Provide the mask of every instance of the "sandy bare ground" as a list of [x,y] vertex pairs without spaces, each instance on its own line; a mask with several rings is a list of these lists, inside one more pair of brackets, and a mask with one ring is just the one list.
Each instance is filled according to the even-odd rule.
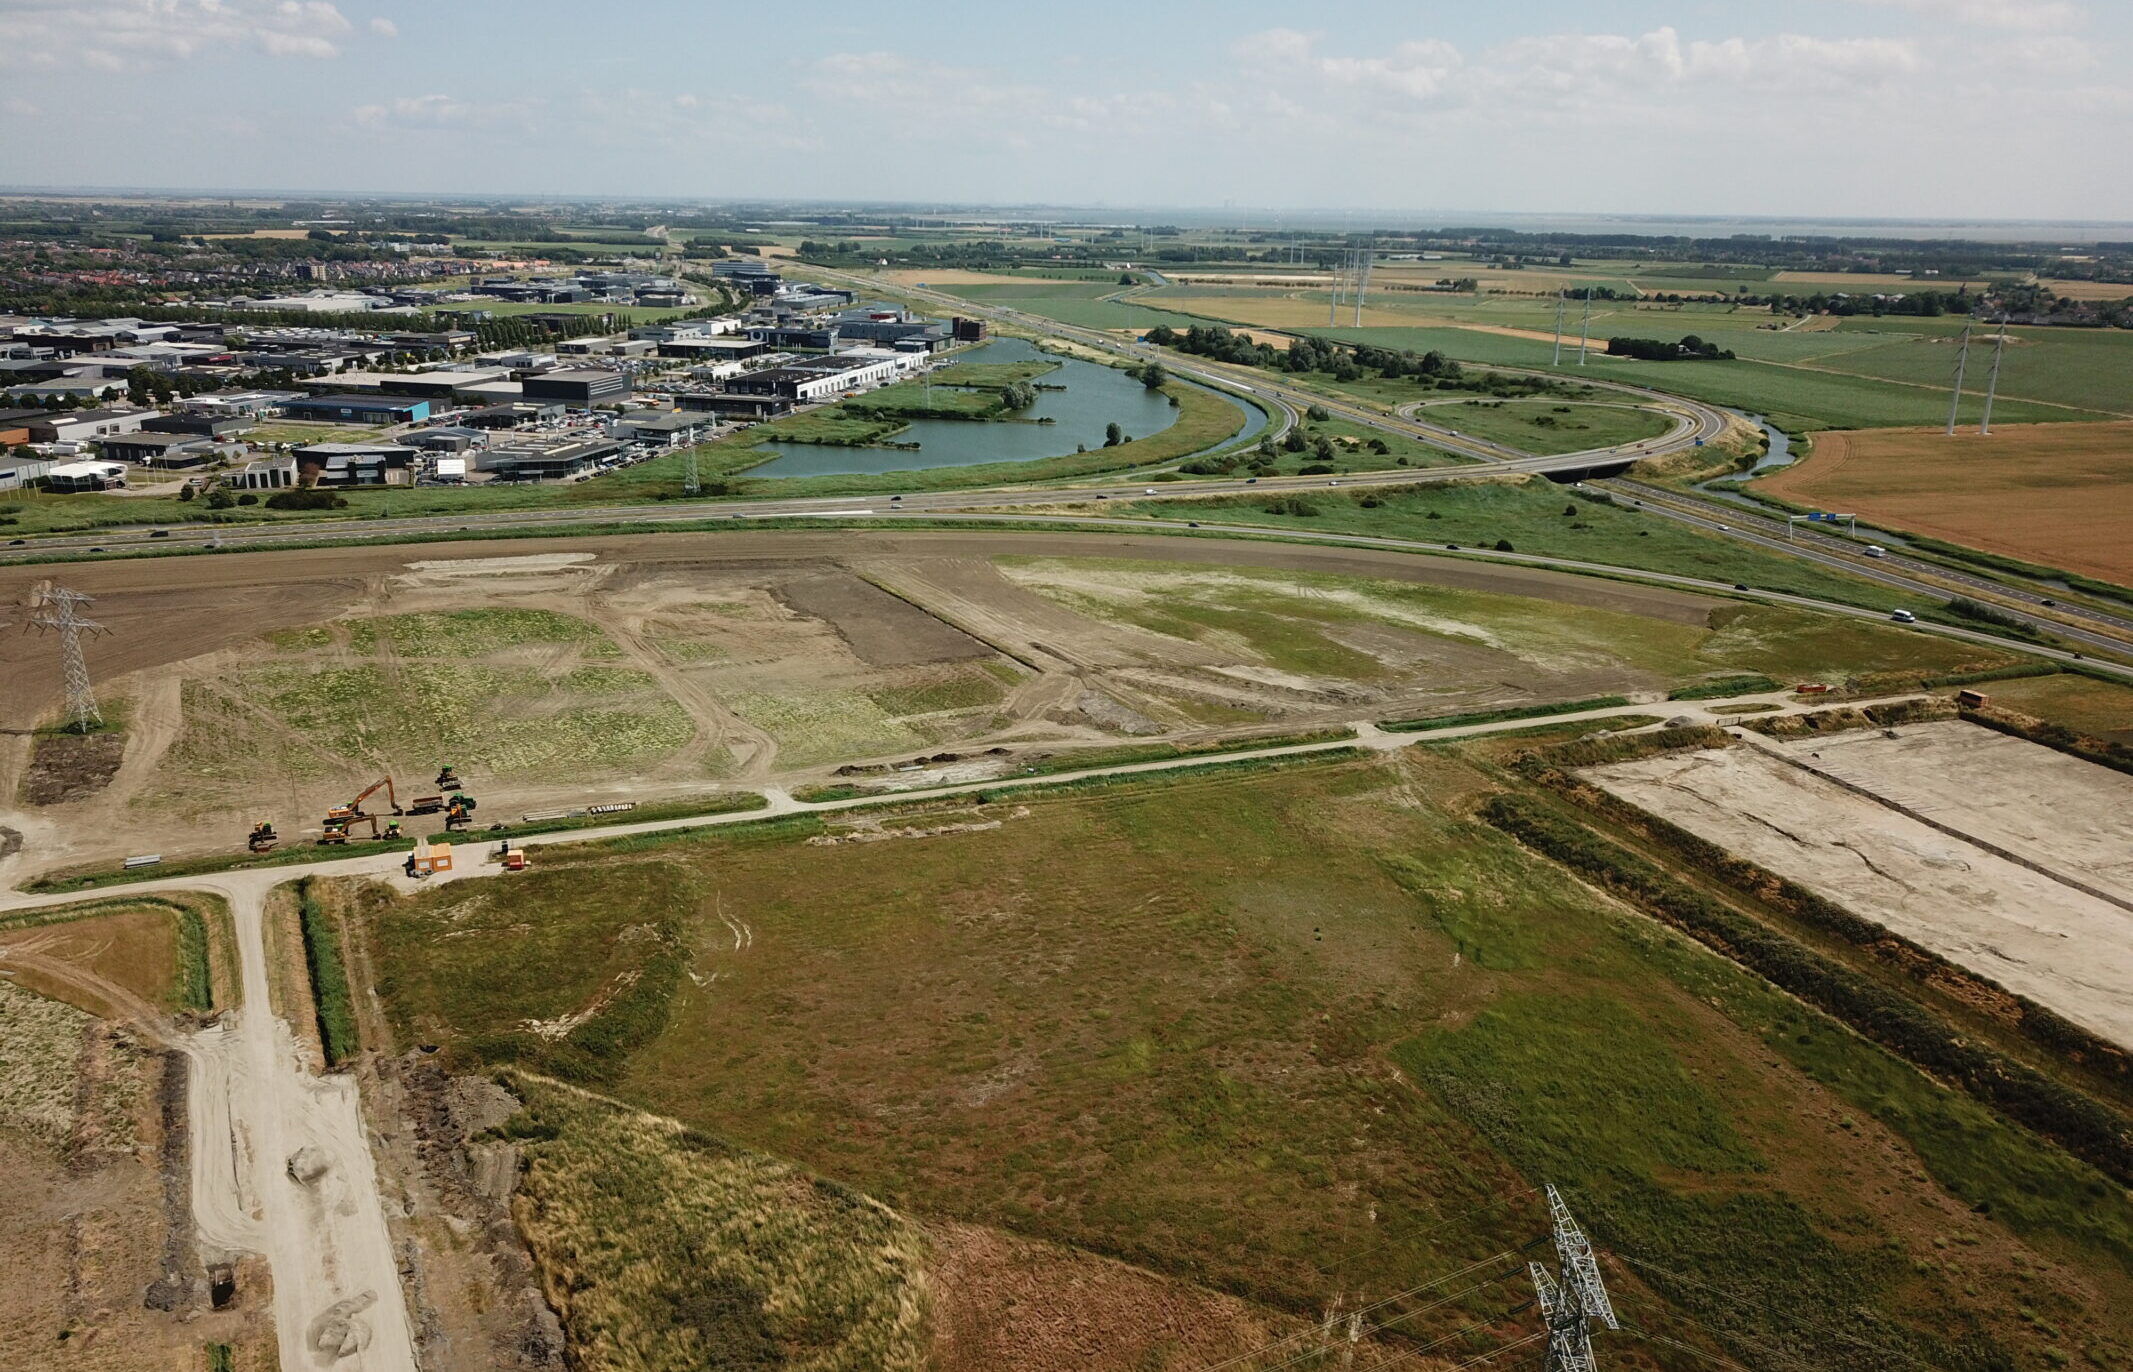
[[[1958,721],[1904,728],[1893,741],[1876,732],[1783,744],[1754,739],[1749,746],[1665,756],[1595,769],[1587,777],[1633,803],[1793,880],[2122,1044],[2133,1047],[2133,915],[2120,903],[2133,846],[2133,780]],[[1861,786],[1924,817],[1916,818],[1841,785]]]
[[184,1044],[191,1060],[192,1200],[204,1247],[228,1254],[262,1254],[271,1268],[280,1363],[285,1370],[332,1367],[350,1372],[415,1372],[412,1333],[354,1076],[313,1076],[289,1024],[270,1013],[262,924],[265,894],[286,872],[231,873],[212,884],[230,903],[241,963],[244,1005]]

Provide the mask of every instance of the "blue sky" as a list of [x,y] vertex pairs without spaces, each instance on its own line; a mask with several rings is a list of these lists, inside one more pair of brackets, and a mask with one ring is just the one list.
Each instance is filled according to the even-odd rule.
[[235,187],[388,191],[1309,208],[2132,220],[2133,4],[2122,0],[1527,0],[1521,3],[1170,3],[805,5],[438,0],[417,4],[314,0],[0,0],[0,184]]

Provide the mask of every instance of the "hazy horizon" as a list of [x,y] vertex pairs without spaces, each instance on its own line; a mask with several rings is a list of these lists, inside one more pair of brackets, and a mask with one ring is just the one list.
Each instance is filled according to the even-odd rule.
[[1347,206],[1374,215],[1552,215],[1777,221],[2104,225],[2133,221],[2133,187],[2089,155],[2133,142],[2133,94],[2117,76],[2133,53],[2133,8],[2069,0],[1810,0],[1782,7],[1727,7],[1694,0],[1543,1],[1512,7],[1442,9],[1335,0],[1308,13],[1264,3],[1087,4],[1063,16],[959,2],[883,15],[650,4],[595,14],[550,3],[269,0],[0,0],[0,43],[14,58],[0,113],[0,182],[24,186],[303,187],[287,193],[438,194],[605,199],[817,200],[977,205],[1249,207],[1260,217]]

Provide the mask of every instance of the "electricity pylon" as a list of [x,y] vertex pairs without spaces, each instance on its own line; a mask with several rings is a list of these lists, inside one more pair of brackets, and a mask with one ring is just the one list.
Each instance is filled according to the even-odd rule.
[[1589,328],[1591,316],[1591,286],[1582,287],[1584,304],[1581,325],[1581,334],[1579,348],[1578,365],[1582,367],[1586,364],[1587,349],[1589,341]]
[[685,452],[685,468],[682,492],[685,497],[697,497],[701,491],[697,448],[692,444]]
[[1528,1265],[1548,1332],[1546,1372],[1596,1372],[1597,1364],[1590,1342],[1590,1324],[1596,1320],[1612,1331],[1620,1325],[1603,1283],[1594,1252],[1553,1184],[1546,1187],[1553,1225],[1553,1241],[1557,1256],[1557,1271],[1553,1275],[1537,1261]]
[[93,599],[85,594],[49,583],[35,603],[26,627],[58,631],[67,711],[76,733],[86,733],[102,722],[82,650],[81,635],[105,633],[104,626],[81,615],[80,607]]
[[2007,333],[2007,324],[2004,315],[1996,334],[1992,363],[1980,426],[1980,436],[1988,436],[1990,432],[1990,421]]
[[1958,411],[1967,362],[1971,330],[1970,325],[1966,323],[1961,340],[1951,397],[1950,410],[1945,432],[1949,436],[1954,436]]
[[1554,334],[1554,350],[1551,365],[1559,367],[1562,349],[1562,337],[1565,301],[1564,289],[1559,287]]

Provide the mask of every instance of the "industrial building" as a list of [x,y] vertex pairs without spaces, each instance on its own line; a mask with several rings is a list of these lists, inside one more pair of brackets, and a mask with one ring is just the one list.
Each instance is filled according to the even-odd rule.
[[568,479],[591,471],[600,459],[621,453],[624,445],[614,440],[559,437],[543,441],[501,444],[476,454],[472,461],[476,470],[489,472],[497,481],[551,481]]
[[523,395],[529,401],[560,402],[573,408],[588,409],[601,404],[626,400],[632,388],[631,377],[625,372],[600,369],[557,370],[528,376],[523,380]]
[[54,465],[43,477],[46,490],[69,493],[102,491],[126,486],[123,463],[105,460],[83,460]]
[[159,412],[151,410],[134,410],[99,409],[50,414],[30,421],[28,427],[31,441],[41,443],[82,442],[100,440],[112,435],[139,432],[147,420],[159,417]]
[[624,413],[608,426],[609,436],[627,441],[654,442],[670,447],[684,445],[697,441],[716,426],[717,419],[701,411],[664,411],[647,410]]
[[378,395],[330,394],[287,401],[283,407],[284,414],[291,419],[333,421],[380,425],[409,423],[427,419],[431,412],[431,402],[427,399]]
[[200,435],[138,432],[133,434],[108,436],[98,443],[99,455],[105,459],[160,468],[200,467],[217,455],[212,439]]
[[899,361],[895,358],[832,356],[798,362],[737,377],[726,383],[729,394],[778,396],[805,404],[893,380],[899,370]]

